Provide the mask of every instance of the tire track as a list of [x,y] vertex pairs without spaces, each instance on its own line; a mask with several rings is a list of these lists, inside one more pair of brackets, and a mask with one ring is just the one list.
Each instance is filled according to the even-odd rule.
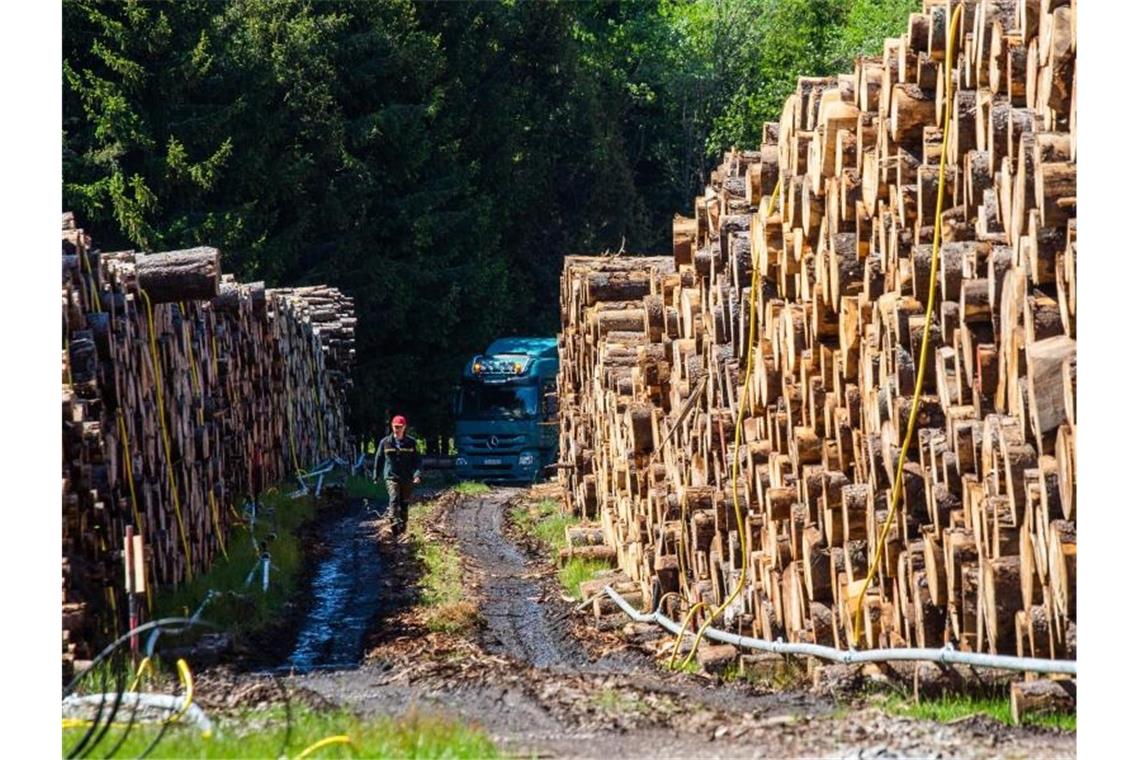
[[514,543],[503,534],[503,518],[506,504],[520,489],[497,488],[485,496],[468,496],[457,502],[449,518],[460,551],[476,569],[484,598],[480,611],[487,623],[482,644],[490,653],[522,661],[537,668],[581,670],[591,662],[580,642],[567,632],[564,620],[550,606],[542,604],[543,589],[528,571],[526,557]]

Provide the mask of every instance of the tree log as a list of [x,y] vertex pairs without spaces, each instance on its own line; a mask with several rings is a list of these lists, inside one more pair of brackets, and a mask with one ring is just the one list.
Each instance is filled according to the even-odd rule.
[[146,292],[152,304],[211,299],[218,295],[219,280],[221,272],[219,250],[211,247],[200,247],[191,249],[136,256],[135,263],[139,287]]

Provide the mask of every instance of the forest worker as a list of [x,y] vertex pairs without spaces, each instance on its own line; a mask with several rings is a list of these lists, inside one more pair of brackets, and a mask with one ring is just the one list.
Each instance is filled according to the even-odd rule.
[[374,481],[381,472],[378,464],[383,461],[382,475],[385,481],[389,497],[389,511],[393,524],[393,533],[398,536],[406,529],[409,503],[415,484],[419,484],[421,479],[421,457],[418,450],[418,441],[406,433],[407,422],[404,416],[396,415],[391,422],[392,434],[382,439],[376,451],[373,470]]

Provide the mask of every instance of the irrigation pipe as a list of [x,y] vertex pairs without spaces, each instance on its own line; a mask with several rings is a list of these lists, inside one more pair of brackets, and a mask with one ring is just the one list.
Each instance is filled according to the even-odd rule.
[[356,743],[347,735],[333,735],[320,740],[312,744],[297,755],[295,760],[302,760],[321,748],[337,744],[346,744],[352,749],[354,756],[356,753]]
[[199,606],[188,620],[189,622],[186,626],[179,628],[169,628],[164,631],[164,627],[160,626],[155,628],[148,637],[144,650],[145,655],[148,658],[154,655],[155,646],[160,635],[164,632],[179,634],[184,632],[194,625],[198,623],[201,615],[208,603],[220,594],[213,589],[209,589]]
[[[957,651],[948,646],[941,649],[896,648],[867,650],[842,650],[815,644],[798,644],[747,637],[710,627],[703,632],[707,638],[740,647],[781,654],[806,655],[847,664],[894,661],[931,661],[1027,672],[1077,675],[1076,661],[1018,657],[1005,655],[992,655]],[[684,628],[658,610],[651,613],[639,613],[611,587],[607,586],[604,591],[633,621],[645,623],[654,622],[677,636],[681,636]]]
[[347,465],[348,463],[338,457],[323,461],[310,471],[305,473],[298,472],[296,478],[301,488],[290,494],[290,498],[298,498],[309,493],[309,488],[306,479],[317,478],[317,482],[314,490],[315,495],[319,496],[323,485],[324,476],[340,465]]
[[[81,681],[101,663],[135,635],[158,628],[168,628],[179,632],[196,625],[212,628],[218,628],[215,624],[208,621],[182,617],[171,617],[152,621],[138,626],[127,632],[109,644],[94,658],[86,669],[76,674],[64,690],[64,696],[71,694]],[[172,628],[179,625],[184,626],[178,630]]]
[[[201,398],[201,402],[197,408],[197,419],[200,426],[205,426],[204,410],[205,406],[205,399],[204,384],[198,374],[193,346],[193,340],[196,329],[192,328],[181,301],[177,306],[181,318],[180,327],[187,349],[189,371],[194,390]],[[225,536],[219,525],[219,512],[213,489],[206,490],[209,499],[213,528],[222,556],[228,559],[228,554],[225,543]]]
[[[192,702],[187,703],[184,697],[171,695],[133,692],[123,692],[120,701],[125,705],[146,708],[160,709],[168,713],[177,713],[173,716],[163,716],[162,720],[171,720],[183,717],[206,734],[212,732],[212,724],[209,718],[201,708]],[[116,696],[115,694],[95,694],[83,696],[72,695],[62,701],[64,712],[78,712],[82,709],[108,701]],[[73,727],[87,724],[90,719],[82,718],[64,718],[65,727]]]

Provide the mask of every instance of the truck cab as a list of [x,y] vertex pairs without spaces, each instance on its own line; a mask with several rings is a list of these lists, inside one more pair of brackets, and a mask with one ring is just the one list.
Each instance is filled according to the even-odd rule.
[[481,354],[475,356],[465,365],[455,403],[456,423],[456,473],[463,480],[533,482],[558,455],[558,434],[556,379],[559,370],[556,338],[516,338],[497,339]]

